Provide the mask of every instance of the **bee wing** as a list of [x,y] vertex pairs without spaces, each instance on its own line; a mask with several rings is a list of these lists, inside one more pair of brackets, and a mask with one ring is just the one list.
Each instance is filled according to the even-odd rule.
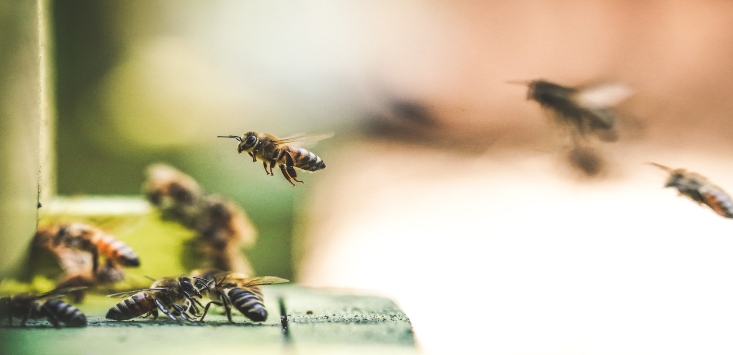
[[242,279],[240,285],[242,287],[247,287],[252,286],[263,285],[280,284],[290,282],[289,280],[277,277],[271,276],[264,276],[260,277],[257,277],[245,279]]
[[626,84],[620,83],[603,83],[585,87],[581,87],[573,96],[573,101],[580,106],[587,109],[600,108],[608,108],[616,105],[630,96],[633,92],[632,88]]
[[53,247],[53,252],[56,256],[59,262],[61,267],[67,274],[82,275],[90,274],[91,272],[93,261],[90,253],[62,246]]
[[320,141],[331,137],[335,134],[332,132],[327,133],[319,134],[298,134],[283,138],[275,141],[276,144],[293,144],[300,147],[307,148],[316,145]]
[[167,290],[167,288],[161,287],[156,287],[154,288],[139,289],[135,290],[127,291],[107,295],[107,297],[113,298],[117,298],[128,297],[140,292],[153,291],[162,291]]

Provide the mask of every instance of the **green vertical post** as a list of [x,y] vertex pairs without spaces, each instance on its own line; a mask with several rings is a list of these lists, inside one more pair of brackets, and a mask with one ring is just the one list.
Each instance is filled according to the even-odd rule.
[[49,12],[50,4],[48,0],[31,1],[0,1],[0,278],[14,274],[22,263],[37,224],[39,202],[48,202],[52,194],[53,169],[53,118],[52,81]]

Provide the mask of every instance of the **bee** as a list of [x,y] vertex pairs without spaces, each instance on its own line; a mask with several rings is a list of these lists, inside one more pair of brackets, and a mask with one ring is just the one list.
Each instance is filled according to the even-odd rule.
[[74,249],[86,251],[92,254],[92,271],[97,272],[99,265],[99,257],[100,255],[120,265],[130,267],[136,267],[140,266],[140,261],[138,256],[133,249],[121,241],[99,229],[83,223],[73,223],[69,224],[53,225],[39,228],[37,232],[36,238],[44,238],[44,235],[53,235],[52,243],[53,247],[57,247],[61,245]]
[[[195,297],[202,298],[201,291],[209,288],[208,281],[199,278],[182,276],[180,277],[166,277],[154,281],[149,288],[113,294],[107,297],[128,297],[108,310],[105,318],[119,321],[131,319],[140,316],[144,317],[150,315],[157,319],[159,311],[171,319],[176,321],[178,316],[188,321],[192,321],[200,313],[196,305],[203,306]],[[189,314],[189,309],[194,315]]]
[[11,327],[13,318],[21,318],[21,326],[25,327],[28,319],[41,319],[46,318],[54,327],[59,328],[63,325],[69,327],[83,327],[87,325],[87,320],[84,314],[78,309],[73,306],[53,297],[59,297],[73,289],[67,289],[57,288],[42,294],[30,294],[32,293],[19,294],[12,297],[8,297],[0,298],[0,318],[7,318]]
[[266,285],[287,283],[289,280],[284,279],[272,276],[254,277],[246,277],[244,274],[224,272],[213,270],[208,271],[197,271],[194,273],[203,279],[207,280],[214,285],[207,289],[208,297],[212,300],[204,307],[204,312],[200,319],[202,322],[209,308],[212,304],[224,306],[228,321],[232,324],[231,307],[235,308],[248,318],[254,322],[264,322],[267,318],[268,314],[264,305],[262,289],[258,285]]
[[252,157],[254,163],[258,159],[262,161],[264,169],[267,175],[274,176],[272,169],[278,164],[281,171],[286,180],[294,186],[293,181],[303,183],[303,181],[298,180],[295,168],[313,172],[326,168],[326,166],[322,159],[313,153],[303,148],[287,145],[305,138],[306,137],[296,137],[281,139],[269,134],[259,134],[255,132],[248,132],[241,136],[230,135],[226,136],[217,136],[220,138],[233,138],[240,142],[237,148],[238,153],[245,151]]
[[189,228],[195,227],[200,208],[199,204],[204,192],[197,182],[190,176],[170,166],[163,164],[154,164],[147,168],[147,178],[143,187],[143,191],[148,200],[163,213],[164,217],[178,222]]
[[697,203],[706,205],[718,214],[726,218],[733,218],[733,199],[724,191],[719,187],[711,183],[704,177],[698,174],[681,169],[674,169],[655,163],[648,163],[663,169],[671,174],[667,181],[665,187],[673,187],[677,189],[680,195],[687,196]]
[[195,254],[203,254],[206,265],[201,267],[251,272],[252,268],[241,252],[242,247],[251,247],[256,240],[257,232],[244,211],[238,204],[222,196],[205,192],[193,178],[167,165],[157,164],[148,168],[148,177],[143,189],[149,201],[161,211],[164,217],[175,221],[196,232],[197,238],[189,245]]
[[615,126],[616,116],[611,108],[633,94],[631,88],[624,84],[618,83],[606,83],[577,87],[567,87],[543,80],[535,80],[521,83],[528,86],[527,99],[536,101],[544,108],[550,109],[558,120],[575,128],[582,137],[587,133],[593,133],[603,141],[615,141],[617,137]]

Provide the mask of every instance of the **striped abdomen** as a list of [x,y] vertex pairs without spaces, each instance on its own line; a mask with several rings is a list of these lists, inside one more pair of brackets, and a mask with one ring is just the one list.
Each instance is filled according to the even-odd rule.
[[288,147],[288,150],[292,158],[293,158],[294,166],[301,169],[309,171],[315,171],[320,170],[325,168],[326,166],[322,159],[313,153],[305,149],[296,147]]
[[712,209],[718,214],[724,217],[729,218],[733,218],[733,201],[730,196],[720,189],[716,187],[709,187],[700,190],[700,192],[704,199],[704,203]]
[[251,320],[255,322],[264,322],[267,318],[267,313],[262,300],[262,294],[259,287],[252,287],[250,288],[235,288],[228,291],[227,295],[234,307]]
[[127,245],[123,242],[107,234],[97,231],[92,237],[92,242],[97,248],[100,254],[124,266],[131,266],[135,267],[140,266],[139,256],[134,252],[132,248]]
[[128,320],[151,312],[157,309],[153,299],[151,296],[144,292],[140,292],[135,294],[120,302],[108,310],[106,318],[114,320]]
[[41,311],[42,315],[50,319],[54,319],[63,324],[70,327],[83,327],[87,325],[87,320],[84,314],[77,308],[71,305],[56,299],[48,299],[41,307]]

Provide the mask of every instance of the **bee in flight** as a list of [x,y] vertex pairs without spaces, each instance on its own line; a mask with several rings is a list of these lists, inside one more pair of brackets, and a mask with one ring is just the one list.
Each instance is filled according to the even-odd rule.
[[58,288],[42,294],[32,294],[28,293],[20,294],[10,297],[0,298],[0,319],[7,317],[10,326],[12,326],[13,317],[21,319],[21,326],[25,327],[28,319],[41,319],[46,318],[54,327],[59,328],[63,325],[69,327],[83,327],[87,325],[87,320],[84,314],[79,310],[73,306],[62,301],[56,298],[74,289],[62,289]]
[[697,203],[706,205],[718,214],[727,218],[733,218],[733,199],[724,191],[719,187],[711,183],[704,177],[698,174],[681,169],[674,169],[655,163],[648,163],[663,169],[671,174],[667,181],[665,187],[673,187],[677,189],[681,195],[687,196]]
[[[252,157],[254,162],[261,160],[267,175],[274,175],[272,169],[278,164],[283,175],[290,184],[295,186],[294,181],[304,183],[297,179],[297,174],[294,168],[298,168],[308,171],[314,172],[325,168],[326,166],[322,159],[313,153],[303,148],[298,147],[288,144],[306,139],[306,137],[294,137],[281,139],[269,134],[259,134],[255,132],[248,132],[241,136],[230,135],[226,136],[217,136],[220,138],[233,138],[239,141],[237,151],[241,154],[244,150]],[[315,139],[308,137],[309,141]]]
[[[192,321],[200,313],[196,305],[203,306],[195,297],[202,298],[201,292],[209,287],[208,281],[194,277],[180,276],[182,277],[167,277],[156,280],[151,284],[150,288],[125,292],[109,295],[108,297],[129,297],[109,309],[106,318],[119,321],[131,319],[140,316],[152,315],[155,320],[159,311],[171,319],[176,321],[178,316],[188,321]],[[194,315],[189,314],[189,309]]]
[[618,83],[606,83],[577,87],[567,87],[543,80],[535,80],[526,82],[509,82],[528,85],[527,99],[537,101],[542,107],[552,110],[558,120],[575,128],[582,137],[589,131],[604,141],[614,141],[618,138],[614,127],[616,119],[612,107],[624,100],[632,94],[631,88],[624,84]]
[[268,315],[264,305],[262,289],[258,285],[267,285],[287,283],[289,280],[284,279],[272,276],[254,277],[247,277],[242,274],[212,270],[208,271],[195,271],[194,274],[208,281],[214,285],[206,290],[211,301],[205,307],[204,312],[200,319],[202,322],[209,308],[213,304],[224,306],[228,321],[232,323],[231,308],[235,308],[248,318],[254,322],[262,322],[266,320]]

